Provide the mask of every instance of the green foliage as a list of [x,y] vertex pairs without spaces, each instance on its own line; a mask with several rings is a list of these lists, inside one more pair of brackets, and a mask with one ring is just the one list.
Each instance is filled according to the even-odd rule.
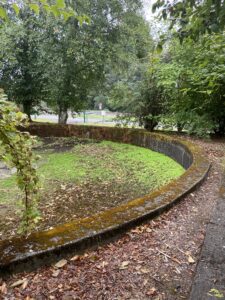
[[[78,2],[76,8],[78,13],[82,11],[91,17],[91,21],[89,25],[80,27],[75,21],[69,20],[67,24],[53,21],[49,21],[45,39],[44,50],[45,56],[43,60],[55,62],[50,64],[48,70],[44,73],[46,85],[45,88],[48,92],[46,101],[59,113],[59,122],[65,123],[68,116],[68,110],[70,109],[74,112],[78,112],[86,108],[93,99],[99,96],[99,91],[104,92],[108,84],[107,79],[115,70],[116,75],[129,67],[127,57],[136,56],[138,52],[142,55],[141,50],[137,48],[144,44],[141,40],[137,41],[141,36],[140,32],[142,27],[138,24],[144,21],[137,13],[140,4],[132,0],[127,1],[126,7],[123,2],[119,0],[109,1],[91,1]],[[135,21],[135,25],[131,28],[132,20]],[[139,29],[134,29],[137,24]]]
[[168,120],[172,128],[174,125],[179,129],[186,129],[189,133],[204,136],[214,132],[224,135],[225,129],[224,84],[224,68],[225,62],[224,57],[224,43],[225,41],[224,34],[213,34],[202,37],[197,43],[190,39],[186,39],[182,45],[174,38],[167,47],[161,54],[156,71],[157,77],[157,85],[162,88],[165,97],[164,106],[165,107],[162,118],[162,124],[168,125]]
[[116,83],[111,91],[109,95],[108,105],[115,110],[123,111],[125,114],[122,119],[127,121],[127,123],[132,121],[142,126],[148,130],[152,131],[156,126],[164,109],[165,98],[164,96],[162,87],[158,85],[158,75],[157,70],[159,65],[157,56],[153,54],[144,61],[140,62],[140,65],[135,67],[129,75],[128,80],[122,80]]
[[21,1],[19,0],[10,4],[6,2],[8,1],[1,1],[0,12],[0,18],[4,21],[9,21],[10,18],[8,14],[10,9],[10,8],[14,11],[17,16],[19,15],[21,10],[26,9],[26,8],[38,15],[42,12],[52,15],[57,18],[62,18],[66,21],[71,17],[76,18],[79,22],[81,24],[84,22],[89,22],[89,18],[87,16],[77,15],[75,11],[68,5],[66,5],[66,1],[64,0],[58,0],[54,1],[46,0],[33,0],[31,3],[29,0]]
[[37,106],[40,102],[43,96],[43,83],[41,75],[44,67],[40,59],[40,45],[42,38],[40,32],[42,28],[41,23],[37,16],[33,16],[28,10],[21,10],[19,21],[8,24],[8,22],[1,27],[0,32],[0,65],[1,71],[0,80],[0,84],[10,99],[15,102],[23,108],[23,112],[27,114],[30,119],[34,110],[34,106]]
[[198,1],[189,0],[175,1],[165,1],[157,0],[153,6],[153,12],[160,8],[160,14],[161,18],[165,20],[169,20],[170,24],[170,29],[175,28],[178,37],[182,42],[186,37],[190,37],[196,41],[202,35],[206,33],[213,33],[223,32],[225,25],[225,3],[223,0],[213,1],[208,0]]
[[81,27],[72,21],[68,22],[66,25],[58,21],[51,20],[48,24],[48,30],[45,34],[45,41],[42,45],[43,60],[49,67],[43,72],[42,77],[45,83],[44,88],[46,92],[46,96],[45,99],[49,105],[56,109],[59,115],[59,123],[65,123],[68,116],[67,113],[68,109],[72,109],[73,111],[77,112],[85,108],[88,93],[101,79],[104,74],[104,67],[107,51],[100,38],[95,40],[96,33],[91,31],[89,26],[87,27]]
[[[33,112],[37,113],[44,109],[59,113],[59,123],[66,123],[69,111],[78,112],[101,103],[112,110],[122,112],[126,124],[132,120],[152,131],[159,123],[166,128],[184,129],[192,134],[206,135],[212,132],[225,134],[224,81],[225,68],[224,47],[225,41],[221,19],[217,19],[221,32],[202,35],[206,31],[213,31],[210,24],[204,27],[205,19],[198,23],[204,9],[207,18],[208,11],[215,8],[215,3],[204,1],[194,6],[194,1],[182,1],[169,4],[165,1],[155,2],[155,8],[163,8],[161,13],[164,18],[173,17],[173,23],[179,34],[182,43],[170,33],[165,33],[161,38],[168,41],[160,51],[153,52],[154,45],[149,26],[140,14],[141,1],[128,0],[62,1],[51,2],[45,1],[32,1],[32,6],[20,5],[19,0],[13,2],[14,6],[7,6],[7,16],[11,22],[6,22],[0,29],[0,85],[6,92],[10,99],[23,107],[23,111],[30,117]],[[77,17],[64,19],[62,15],[69,9],[76,11]],[[49,6],[57,6],[54,12],[42,13]],[[90,22],[84,20],[82,16],[90,16]],[[211,16],[220,11],[215,9]],[[177,24],[179,18],[181,23]]]
[[5,97],[1,90],[0,105],[0,158],[6,162],[8,166],[12,168],[15,167],[17,171],[17,185],[24,194],[23,200],[24,206],[24,210],[22,224],[22,231],[28,231],[31,225],[38,220],[38,213],[36,207],[36,202],[38,191],[38,183],[39,181],[34,163],[37,159],[32,152],[32,148],[34,141],[28,133],[19,131],[17,127],[23,127],[27,125],[27,119],[25,115],[18,111],[15,105],[5,100]]
[[[129,0],[125,2],[121,0],[103,0],[99,1],[67,1],[68,6],[77,11],[78,17],[65,20],[59,17],[55,18],[50,14],[43,14],[41,8],[44,4],[37,6],[38,2],[32,2],[32,10],[28,9],[26,5],[21,5],[19,13],[9,11],[8,18],[14,22],[5,23],[0,30],[0,65],[1,69],[0,78],[0,84],[12,100],[21,105],[24,112],[30,117],[35,112],[40,111],[40,107],[46,106],[43,102],[55,112],[59,113],[59,123],[66,123],[68,116],[68,110],[78,112],[86,108],[100,90],[105,90],[106,77],[112,70],[117,74],[128,71],[130,61],[147,55],[149,42],[149,31],[143,19],[139,14],[139,9],[141,5],[140,1]],[[83,19],[82,15],[89,15],[91,20],[87,26],[88,21]],[[59,9],[64,9],[64,2],[58,1]]]

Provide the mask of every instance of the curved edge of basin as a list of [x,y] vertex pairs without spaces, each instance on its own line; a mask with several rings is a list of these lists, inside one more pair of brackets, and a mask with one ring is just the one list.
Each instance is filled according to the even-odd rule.
[[60,225],[55,227],[51,230],[33,233],[26,238],[22,237],[15,237],[11,239],[0,242],[0,274],[3,276],[13,272],[28,271],[45,264],[50,264],[55,261],[72,253],[79,252],[85,249],[98,245],[111,239],[117,235],[124,232],[128,229],[156,216],[168,209],[175,204],[202,182],[206,177],[210,168],[210,164],[202,151],[198,147],[191,143],[178,138],[156,133],[151,133],[144,130],[91,126],[70,125],[42,124],[37,123],[31,125],[28,129],[31,134],[43,137],[55,136],[56,137],[65,137],[74,136],[134,144],[135,145],[145,147],[164,154],[174,159],[187,170],[182,176],[159,189],[148,194],[143,197],[135,199],[121,205],[85,218],[81,218],[66,224]]

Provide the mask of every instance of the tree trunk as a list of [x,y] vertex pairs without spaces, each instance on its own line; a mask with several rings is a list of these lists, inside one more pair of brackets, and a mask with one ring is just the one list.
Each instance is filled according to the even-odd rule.
[[32,121],[31,116],[31,114],[32,106],[30,101],[26,101],[28,102],[24,102],[23,105],[23,111],[28,117],[29,121]]
[[154,129],[158,124],[159,123],[154,120],[144,120],[144,128],[149,131],[153,131]]
[[218,126],[214,131],[216,136],[222,137],[225,136],[225,121],[224,119],[220,119],[218,122]]
[[66,107],[59,106],[61,107],[59,107],[58,122],[60,124],[66,124],[68,119],[68,111]]
[[179,122],[177,124],[177,129],[178,133],[181,133],[184,127],[184,125]]

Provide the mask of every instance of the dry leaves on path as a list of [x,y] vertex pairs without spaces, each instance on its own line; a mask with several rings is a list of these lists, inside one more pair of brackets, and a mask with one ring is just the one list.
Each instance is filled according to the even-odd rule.
[[[119,299],[124,300],[136,299],[146,300],[150,299],[157,300],[174,300],[187,299],[194,275],[196,265],[204,238],[206,227],[216,202],[220,183],[221,169],[219,164],[221,160],[221,151],[225,149],[224,144],[220,143],[209,143],[201,141],[196,141],[206,150],[213,164],[207,179],[198,190],[193,192],[169,211],[164,213],[159,217],[141,226],[137,227],[110,244],[100,247],[96,250],[90,251],[82,256],[74,255],[62,268],[48,267],[42,268],[30,274],[19,274],[9,279],[4,283],[0,281],[1,291],[8,300],[21,299],[56,299],[102,299],[112,300]],[[29,282],[24,290],[21,285],[15,288],[9,287],[14,283],[26,277]]]

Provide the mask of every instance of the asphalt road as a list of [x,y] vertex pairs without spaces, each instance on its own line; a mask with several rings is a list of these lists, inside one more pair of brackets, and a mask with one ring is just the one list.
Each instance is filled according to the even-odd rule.
[[[67,123],[70,124],[106,124],[113,125],[117,123],[114,119],[117,115],[117,113],[107,112],[103,113],[103,115],[101,111],[88,111],[88,112],[79,114],[74,117],[70,114]],[[34,121],[47,122],[57,123],[58,121],[58,116],[53,114],[42,114],[40,115],[33,115],[32,118]]]

